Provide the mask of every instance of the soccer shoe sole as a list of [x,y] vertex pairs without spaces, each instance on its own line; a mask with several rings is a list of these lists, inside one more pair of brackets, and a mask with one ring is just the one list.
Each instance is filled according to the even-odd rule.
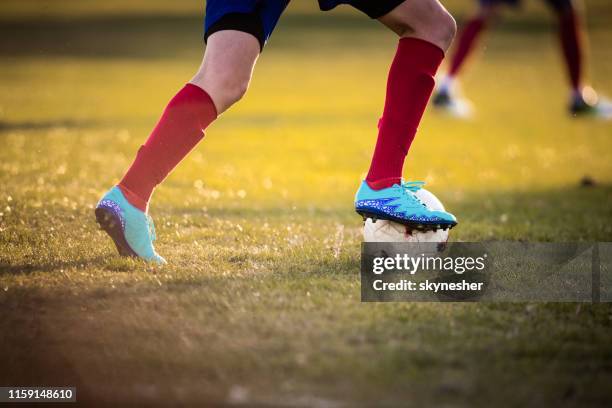
[[96,219],[101,229],[105,231],[112,239],[120,255],[127,257],[139,257],[130,247],[126,240],[121,226],[121,222],[113,212],[107,209],[99,207],[95,209],[95,213]]
[[371,212],[363,210],[357,210],[355,211],[363,217],[364,221],[368,218],[372,219],[374,223],[378,220],[385,220],[395,222],[406,226],[411,229],[423,232],[432,231],[436,231],[439,229],[445,230],[450,229],[457,225],[457,222],[445,223],[436,222],[428,223],[417,221],[413,221],[391,216],[387,214],[383,214]]

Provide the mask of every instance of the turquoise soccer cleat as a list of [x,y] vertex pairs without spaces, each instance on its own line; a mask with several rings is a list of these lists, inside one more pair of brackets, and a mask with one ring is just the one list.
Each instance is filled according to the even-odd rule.
[[425,182],[403,182],[381,190],[374,190],[370,188],[366,181],[363,181],[355,197],[355,211],[366,218],[389,220],[406,225],[413,229],[422,231],[453,228],[457,223],[456,218],[448,212],[430,210],[414,193],[423,186]]
[[104,195],[97,205],[95,211],[96,219],[100,226],[113,240],[120,255],[137,257],[149,262],[160,264],[165,264],[166,260],[157,253],[153,246],[153,242],[156,238],[153,220],[149,215],[131,205],[124,196],[119,187],[115,186]]

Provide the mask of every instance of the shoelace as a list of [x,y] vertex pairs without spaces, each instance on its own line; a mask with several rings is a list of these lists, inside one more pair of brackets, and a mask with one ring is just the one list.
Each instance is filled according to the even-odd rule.
[[[415,193],[422,188],[425,184],[425,182],[421,181],[410,181],[406,182],[402,182],[400,186],[400,187],[404,192],[404,193],[408,195],[408,192],[413,193]],[[424,207],[427,208],[427,206],[414,194],[409,194],[409,196],[420,204]]]
[[156,235],[154,223],[152,217],[149,216],[151,215],[146,214],[147,228],[148,226],[149,233],[151,237],[151,241],[155,241],[156,239]]

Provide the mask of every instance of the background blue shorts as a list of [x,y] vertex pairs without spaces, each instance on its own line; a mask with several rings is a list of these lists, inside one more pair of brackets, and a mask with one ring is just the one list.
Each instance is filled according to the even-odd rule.
[[506,4],[514,6],[516,6],[520,4],[521,0],[479,0],[480,4],[484,5],[501,4]]
[[[205,40],[215,32],[223,30],[236,30],[253,34],[259,41],[262,48],[272,33],[280,17],[291,0],[207,0],[206,5],[205,28]],[[320,9],[324,11],[330,10],[339,5],[344,4],[350,5],[363,12],[372,18],[377,18],[386,14],[405,0],[319,0]]]
[[[546,0],[546,2],[549,6],[555,10],[560,11],[572,7],[572,0]],[[521,0],[479,0],[480,4],[484,5],[499,4],[507,4],[513,6],[517,6],[521,4]]]

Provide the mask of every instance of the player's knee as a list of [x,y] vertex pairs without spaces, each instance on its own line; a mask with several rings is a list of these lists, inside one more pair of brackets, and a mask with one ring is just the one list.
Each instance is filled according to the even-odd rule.
[[242,99],[246,93],[250,82],[249,78],[230,78],[221,84],[220,90],[227,105],[230,106]]
[[209,93],[215,104],[219,113],[223,112],[236,103],[244,96],[247,91],[251,77],[244,75],[239,75],[229,70],[220,74],[218,72],[214,75],[206,75],[194,78],[194,82],[199,85]]
[[447,50],[450,46],[457,32],[457,25],[455,20],[450,13],[445,10],[441,10],[430,25],[427,30],[428,39],[435,44],[440,46],[443,50]]
[[400,32],[400,36],[415,36],[428,41],[436,45],[446,51],[450,46],[457,32],[457,25],[455,20],[447,10],[440,6],[428,14],[427,18],[415,22],[407,23]]

